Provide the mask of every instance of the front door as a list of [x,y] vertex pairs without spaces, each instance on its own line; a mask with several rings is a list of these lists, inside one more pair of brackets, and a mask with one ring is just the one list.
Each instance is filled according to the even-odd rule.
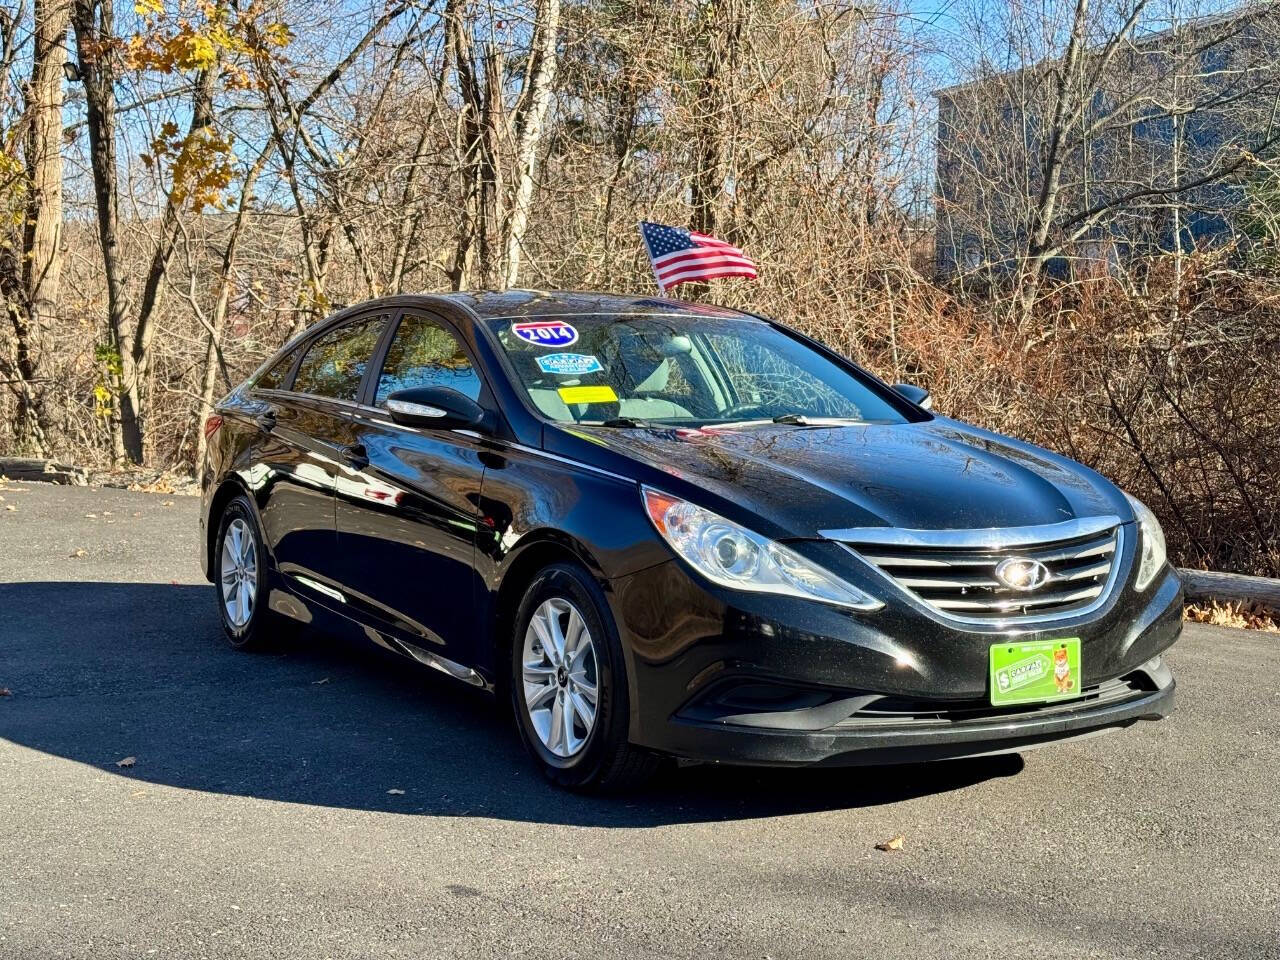
[[364,461],[345,465],[336,482],[339,550],[344,566],[343,578],[354,605],[379,627],[388,627],[430,658],[444,658],[454,664],[472,664],[481,626],[475,614],[477,582],[473,564],[477,527],[482,521],[478,507],[484,470],[481,458],[483,440],[457,431],[398,427],[385,411],[386,397],[397,390],[423,386],[452,387],[484,405],[491,404],[476,367],[455,331],[443,320],[416,310],[403,313],[387,346],[383,364],[368,389],[366,404],[353,419],[354,440]]

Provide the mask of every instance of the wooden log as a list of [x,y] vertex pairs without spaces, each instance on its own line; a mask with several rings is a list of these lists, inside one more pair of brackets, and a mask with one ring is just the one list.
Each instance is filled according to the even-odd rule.
[[14,481],[33,481],[82,486],[87,484],[87,473],[82,469],[48,460],[21,458],[0,458],[0,476]]
[[1178,573],[1183,583],[1186,596],[1190,599],[1216,599],[1224,601],[1260,602],[1280,610],[1280,580],[1260,577],[1210,571],[1179,569]]

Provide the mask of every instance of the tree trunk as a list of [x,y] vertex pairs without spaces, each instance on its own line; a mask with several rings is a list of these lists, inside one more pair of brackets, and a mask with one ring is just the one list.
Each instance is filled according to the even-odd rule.
[[205,421],[212,412],[218,372],[222,369],[221,346],[233,285],[233,275],[239,242],[248,218],[248,206],[252,202],[255,185],[268,157],[269,149],[263,151],[245,176],[235,217],[221,263],[218,291],[209,327],[197,420],[195,466],[198,472],[203,463],[206,450]]
[[[161,219],[159,234],[142,290],[133,326],[128,365],[132,375],[124,385],[133,401],[142,456],[132,462],[141,463],[146,455],[145,411],[143,385],[150,373],[151,346],[155,328],[155,321],[162,299],[165,281],[176,244],[180,209],[175,197],[180,196],[177,184],[172,184]],[[200,72],[196,80],[191,108],[191,121],[186,140],[189,144],[213,123],[213,97],[218,71],[217,65]]]
[[475,155],[477,164],[476,177],[479,189],[478,210],[478,241],[476,269],[480,287],[487,289],[500,287],[499,264],[503,218],[503,189],[501,159],[501,126],[504,120],[503,87],[504,59],[496,44],[490,42],[486,47],[484,59],[485,90],[481,115],[479,148]]
[[[732,100],[733,73],[738,61],[744,18],[738,0],[713,0],[702,73],[696,84],[697,106],[701,111],[695,158],[695,169],[690,183],[691,227],[696,232],[713,235],[717,228],[717,213],[723,197],[726,177],[726,149]],[[703,299],[709,295],[710,287],[706,281],[684,285],[690,299]]]
[[1049,258],[1050,240],[1057,209],[1065,160],[1067,127],[1079,121],[1084,101],[1080,86],[1090,0],[1076,0],[1070,37],[1055,86],[1056,95],[1042,169],[1042,184],[1032,215],[1029,236],[1019,292],[1019,324],[1025,323],[1030,317],[1037,298],[1045,266]]
[[515,191],[507,227],[504,287],[513,287],[517,284],[523,246],[534,189],[537,156],[543,125],[552,94],[552,87],[557,67],[557,38],[560,13],[560,0],[539,0],[529,65],[521,95],[521,106],[516,119]]
[[483,86],[475,62],[475,42],[459,8],[460,0],[455,0],[445,11],[449,56],[454,64],[462,101],[457,138],[457,160],[460,179],[461,207],[452,263],[448,271],[452,289],[461,290],[474,283],[481,287],[495,286],[499,239],[496,232],[501,223],[501,182],[499,162],[499,125],[503,116],[501,55],[494,44],[485,45],[482,66]]
[[111,411],[113,458],[118,464],[126,459],[140,465],[143,453],[139,383],[130,351],[125,349],[128,306],[118,234],[118,194],[115,131],[116,110],[115,71],[110,58],[114,37],[113,0],[75,0],[72,15],[86,100],[86,121],[90,145],[90,159],[96,203],[99,239],[108,294],[107,345],[111,355],[106,362],[115,402]]
[[416,237],[420,220],[416,210],[417,202],[415,194],[419,175],[428,158],[429,126],[424,124],[416,146],[411,166],[407,173],[401,197],[402,215],[397,219],[395,241],[390,272],[388,279],[388,289],[393,293],[401,293],[411,245]]
[[46,454],[49,429],[41,371],[46,332],[56,318],[62,263],[61,240],[63,223],[62,146],[63,66],[66,61],[66,41],[71,11],[71,0],[36,0],[34,11],[33,65],[26,107],[26,165],[29,182],[23,241],[23,285],[26,303],[25,315],[14,312],[17,374],[20,380],[15,428],[19,446],[40,457]]

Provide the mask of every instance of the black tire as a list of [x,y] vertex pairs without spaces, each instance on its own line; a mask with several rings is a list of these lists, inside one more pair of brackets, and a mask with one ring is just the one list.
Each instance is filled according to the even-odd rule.
[[[516,614],[511,645],[509,684],[514,716],[523,744],[548,779],[560,787],[585,791],[616,792],[642,785],[663,765],[661,758],[628,742],[629,702],[625,663],[615,624],[598,585],[585,571],[571,564],[556,564],[541,571],[528,587]],[[558,756],[549,749],[535,728],[526,704],[524,655],[526,632],[535,613],[548,600],[567,601],[578,611],[589,631],[594,651],[597,698],[595,720],[580,749],[569,757]]]
[[[254,509],[245,496],[240,496],[227,503],[219,519],[217,536],[213,546],[213,567],[215,595],[225,636],[232,647],[241,650],[267,650],[271,641],[280,637],[280,619],[270,612],[267,601],[270,591],[270,572],[262,535]],[[247,619],[239,623],[228,609],[228,599],[224,587],[224,543],[233,524],[239,524],[238,530],[252,538],[252,552],[256,573],[252,602],[249,606]]]

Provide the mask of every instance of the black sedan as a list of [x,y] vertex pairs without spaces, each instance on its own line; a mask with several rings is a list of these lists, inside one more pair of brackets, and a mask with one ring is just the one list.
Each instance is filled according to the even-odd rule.
[[202,559],[232,645],[257,646],[291,623],[353,633],[510,701],[520,735],[545,773],[565,787],[617,787],[641,779],[666,757],[765,765],[904,762],[1014,751],[1163,717],[1172,709],[1174,681],[1161,655],[1180,635],[1181,585],[1166,561],[1162,531],[1149,510],[1094,472],[1059,455],[932,413],[923,388],[887,385],[818,343],[769,319],[720,308],[655,298],[524,291],[391,297],[341,311],[291,342],[225,399],[205,425],[209,454],[202,468]]

